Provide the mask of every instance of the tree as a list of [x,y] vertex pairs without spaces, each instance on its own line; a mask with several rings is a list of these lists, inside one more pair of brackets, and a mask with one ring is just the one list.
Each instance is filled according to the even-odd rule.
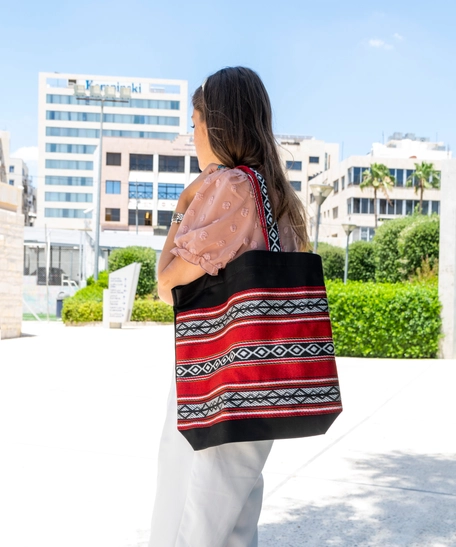
[[390,172],[387,166],[383,164],[374,163],[370,165],[370,170],[365,170],[363,173],[363,179],[360,185],[361,189],[372,187],[374,191],[374,206],[375,228],[377,228],[377,193],[380,189],[385,195],[386,199],[390,202],[388,191],[392,189],[395,183],[395,177]]
[[413,185],[415,186],[415,193],[420,193],[419,208],[419,212],[422,212],[423,194],[425,189],[439,188],[440,184],[440,172],[435,169],[433,163],[427,163],[423,161],[421,164],[415,163],[415,172],[407,180],[405,185],[409,187]]

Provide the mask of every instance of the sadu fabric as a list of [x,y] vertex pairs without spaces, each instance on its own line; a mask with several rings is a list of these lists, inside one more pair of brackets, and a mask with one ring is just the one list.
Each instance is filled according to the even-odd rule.
[[313,253],[290,253],[281,251],[278,225],[274,223],[265,181],[259,173],[241,166],[251,181],[268,251],[248,251],[230,263],[215,276],[207,274],[187,285],[176,287],[172,290],[175,315],[177,400],[178,408],[178,428],[196,451],[230,442],[265,440],[311,436],[325,433],[342,410],[341,400],[321,258]]

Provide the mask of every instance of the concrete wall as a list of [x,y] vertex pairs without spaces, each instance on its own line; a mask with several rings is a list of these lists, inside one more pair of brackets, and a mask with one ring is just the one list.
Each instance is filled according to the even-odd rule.
[[22,190],[0,182],[0,339],[17,337],[21,335],[22,315],[22,293],[23,259],[24,222],[24,217],[21,213],[22,197]]
[[456,359],[456,161],[448,161],[442,163],[441,207],[440,222],[440,245],[439,268],[439,294],[442,305],[442,320],[444,337],[441,342],[441,357],[448,359]]

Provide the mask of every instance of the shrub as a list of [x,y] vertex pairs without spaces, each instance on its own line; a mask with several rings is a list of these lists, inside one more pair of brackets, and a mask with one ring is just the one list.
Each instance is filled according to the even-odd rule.
[[349,245],[348,279],[355,281],[362,281],[366,282],[375,280],[375,271],[374,248],[372,243],[365,241],[356,241]]
[[438,289],[436,284],[390,284],[351,282],[345,284],[331,281],[326,284],[333,328],[334,341],[337,355],[342,356],[397,358],[432,358],[437,355],[441,326],[440,312],[441,306],[438,297]]
[[98,321],[102,321],[103,307],[103,302],[92,300],[83,300],[72,297],[64,300],[62,311],[62,320],[66,323],[81,323]]
[[321,256],[322,260],[323,268],[325,279],[332,280],[339,279],[343,279],[344,274],[345,256],[344,249],[336,246],[325,243],[319,243],[318,246],[317,253]]
[[90,286],[96,284],[100,285],[103,288],[108,288],[109,280],[109,272],[106,270],[104,270],[99,272],[97,281],[96,283],[93,276],[88,277],[87,280],[87,286]]
[[135,262],[141,263],[141,267],[136,294],[139,296],[144,296],[151,293],[154,289],[155,285],[155,271],[156,253],[152,248],[132,246],[130,247],[115,249],[110,255],[108,261],[108,269],[110,273]]
[[89,301],[102,302],[103,298],[103,287],[97,284],[93,284],[78,290],[72,297],[65,299],[65,301],[74,299],[82,301]]
[[401,265],[399,261],[400,257],[398,246],[398,239],[403,229],[413,223],[415,217],[402,217],[384,222],[377,230],[373,239],[375,267],[376,271],[376,281],[381,282],[389,282],[394,283],[402,280]]
[[408,278],[415,273],[418,268],[421,268],[423,262],[427,257],[431,270],[439,257],[439,231],[440,225],[439,218],[436,214],[430,217],[420,215],[416,217],[414,222],[401,231],[398,241],[398,249],[400,257],[401,271],[403,279]]
[[134,303],[131,321],[139,321],[174,322],[174,316],[173,307],[161,301],[156,301],[145,299],[137,299]]
[[[62,318],[65,323],[80,323],[102,321],[103,309],[102,301],[97,299],[81,298],[76,298],[76,296],[64,300],[62,312]],[[134,301],[131,320],[144,322],[148,321],[155,322],[173,322],[174,318],[173,307],[160,301],[156,301],[149,299],[138,299]]]

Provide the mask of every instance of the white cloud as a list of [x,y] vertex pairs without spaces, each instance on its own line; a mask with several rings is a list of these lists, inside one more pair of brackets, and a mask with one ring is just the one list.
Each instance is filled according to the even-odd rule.
[[378,39],[370,39],[369,42],[369,46],[375,48],[387,50],[389,50],[394,49],[392,45],[387,43],[382,40]]
[[393,36],[396,40],[401,41],[405,40],[404,39],[404,37],[398,33],[395,33]]
[[28,147],[22,147],[17,150],[11,154],[11,157],[18,158],[22,159],[25,163],[38,161],[38,147],[34,146],[30,146]]

